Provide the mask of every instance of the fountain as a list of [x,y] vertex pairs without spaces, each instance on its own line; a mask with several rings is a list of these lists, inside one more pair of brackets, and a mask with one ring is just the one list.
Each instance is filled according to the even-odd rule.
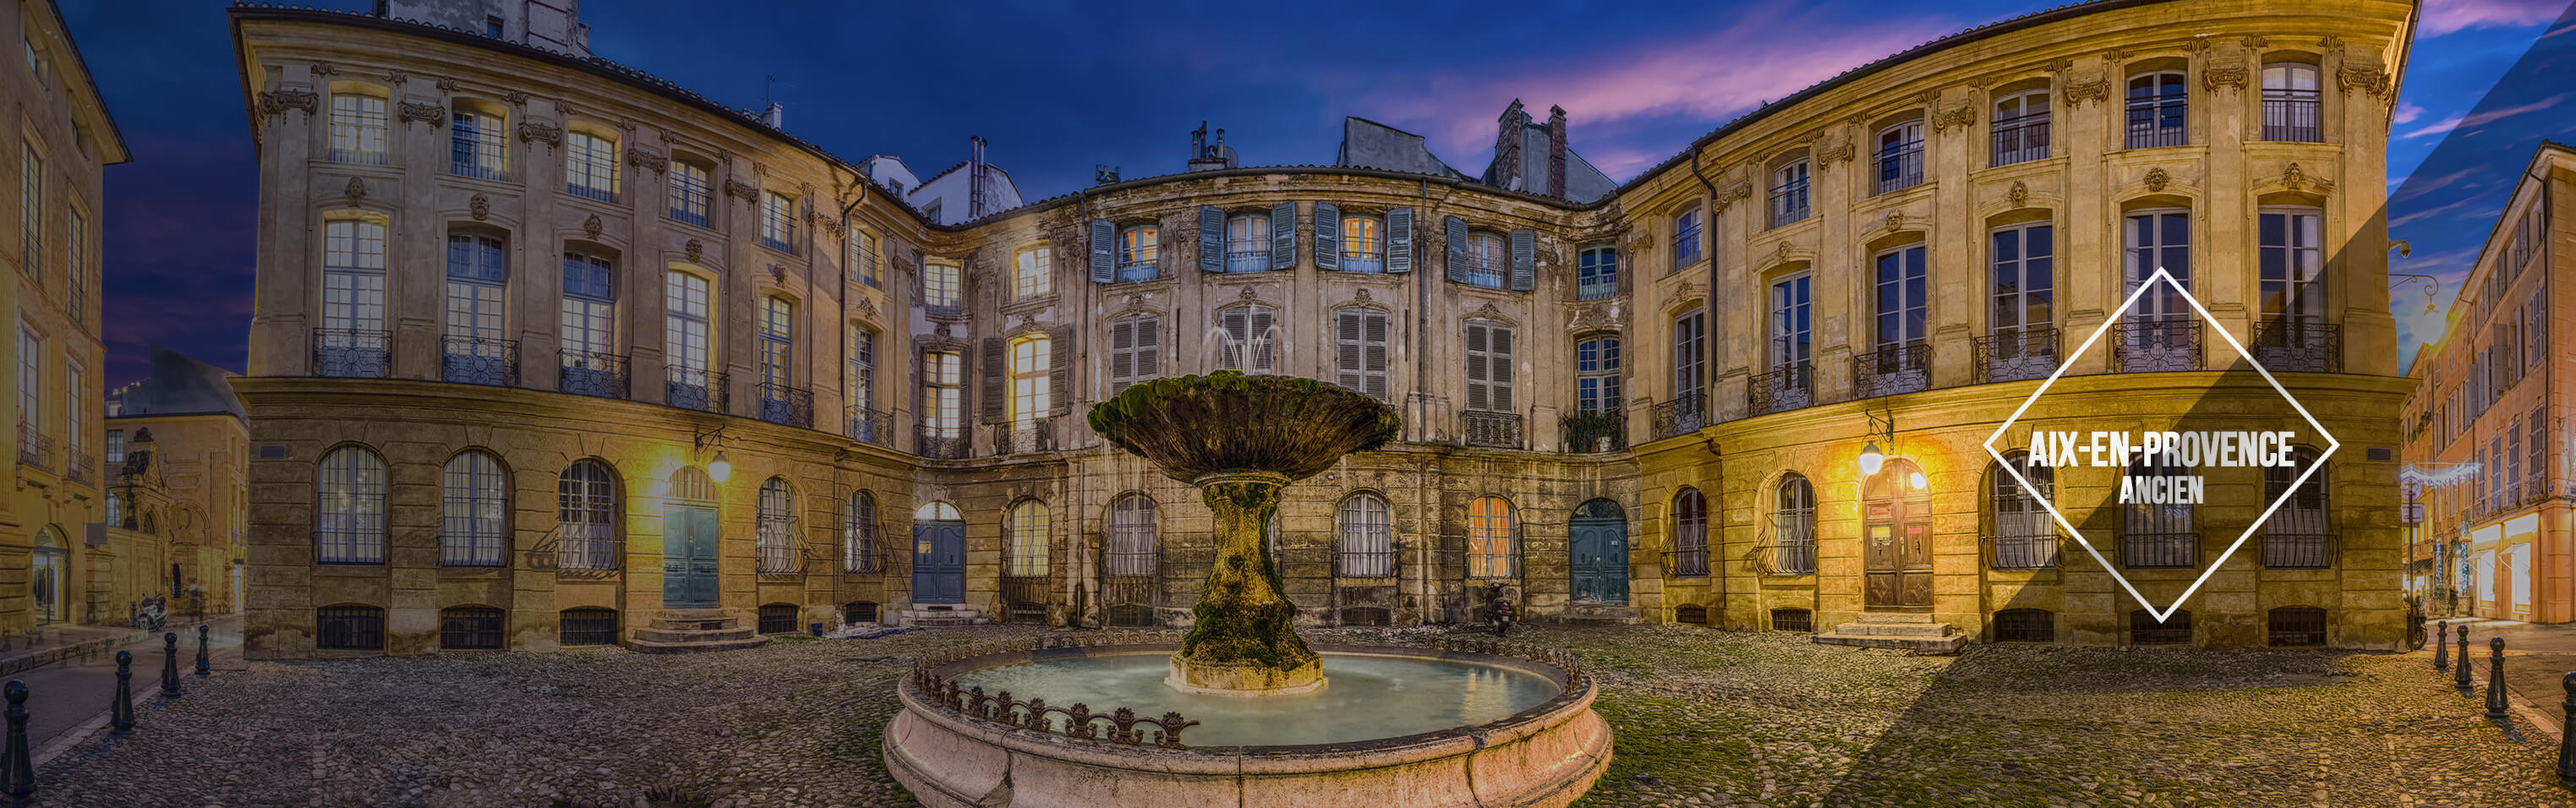
[[1260,537],[1284,486],[1326,470],[1349,453],[1376,448],[1395,437],[1401,425],[1391,408],[1358,392],[1306,379],[1221,373],[1141,382],[1091,410],[1090,425],[1111,445],[1147,459],[1169,477],[1197,486],[1215,517],[1215,557],[1187,632],[1090,632],[994,642],[923,657],[898,691],[904,705],[883,736],[888,769],[925,805],[1030,808],[1136,803],[1163,806],[1563,806],[1582,794],[1609,763],[1611,731],[1591,708],[1595,687],[1570,655],[1498,641],[1446,639],[1411,645],[1307,643]]

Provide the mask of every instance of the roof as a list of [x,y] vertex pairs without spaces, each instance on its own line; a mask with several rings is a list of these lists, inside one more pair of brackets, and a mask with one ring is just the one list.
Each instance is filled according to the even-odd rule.
[[245,411],[226,379],[233,373],[161,346],[152,346],[151,351],[151,375],[118,391],[122,407],[119,418],[186,415],[225,414],[246,422]]
[[98,109],[101,118],[107,125],[109,139],[113,141],[116,159],[104,162],[103,165],[115,165],[131,162],[131,154],[93,75],[79,50],[76,38],[72,36],[70,26],[62,14],[59,3],[47,0],[46,5],[52,9],[56,24],[63,33],[63,38],[73,63],[79,67],[83,86]]

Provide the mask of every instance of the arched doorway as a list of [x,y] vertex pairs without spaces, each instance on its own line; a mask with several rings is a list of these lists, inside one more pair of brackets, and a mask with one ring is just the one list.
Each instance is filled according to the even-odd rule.
[[1628,603],[1628,552],[1624,514],[1618,505],[1607,499],[1593,499],[1578,506],[1569,522],[1570,582],[1571,599],[1576,603],[1623,604]]
[[670,477],[663,518],[664,544],[664,605],[669,608],[712,608],[718,605],[717,577],[718,493],[714,483],[704,470],[694,466],[683,466]]
[[1932,604],[1932,566],[1930,553],[1931,509],[1927,486],[1921,485],[1920,468],[1905,459],[1890,458],[1864,485],[1862,508],[1865,574],[1865,609],[1928,610]]
[[964,526],[960,512],[954,505],[941,501],[932,501],[917,508],[914,517],[913,602],[917,604],[963,604],[963,544]]
[[35,536],[30,584],[36,622],[40,624],[59,622],[67,619],[64,601],[65,570],[68,552],[61,535],[55,528],[49,526],[40,529]]

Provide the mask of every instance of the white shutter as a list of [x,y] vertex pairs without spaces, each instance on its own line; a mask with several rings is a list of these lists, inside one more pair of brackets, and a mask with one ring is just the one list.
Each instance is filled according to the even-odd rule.
[[1364,315],[1371,310],[1359,308],[1346,308],[1336,312],[1335,384],[1354,390],[1362,390],[1366,383],[1363,367],[1363,347],[1362,342]]
[[1514,375],[1513,332],[1508,327],[1493,325],[1487,327],[1487,375],[1490,386],[1489,401],[1492,410],[1499,412],[1511,412],[1513,408],[1513,381]]
[[1466,381],[1466,407],[1470,410],[1488,410],[1490,405],[1488,383],[1489,378],[1486,365],[1488,345],[1486,329],[1482,323],[1471,322],[1466,325],[1465,373]]
[[1133,351],[1134,380],[1139,381],[1157,378],[1161,375],[1159,364],[1160,351],[1159,342],[1159,318],[1147,316],[1137,318]]

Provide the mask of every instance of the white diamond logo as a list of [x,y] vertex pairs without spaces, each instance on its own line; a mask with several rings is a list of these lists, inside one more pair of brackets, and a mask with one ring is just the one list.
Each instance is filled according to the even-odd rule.
[[[2168,270],[2159,267],[2075,350],[2069,353],[2063,363],[2011,414],[1983,444],[1989,455],[2055,522],[2066,535],[2075,539],[2117,582],[2161,624],[2179,609],[2264,523],[2323,467],[2341,445],[2241,343],[2240,344]],[[2147,293],[2160,285],[2169,287],[2190,305],[2193,312],[2279,394],[2327,445],[2265,509],[2173,602],[2160,609],[2146,599],[2128,579],[2056,507],[2050,497],[2041,496],[2013,463],[2006,460],[1995,444],[2072,366],[2074,360],[2093,348]]]

